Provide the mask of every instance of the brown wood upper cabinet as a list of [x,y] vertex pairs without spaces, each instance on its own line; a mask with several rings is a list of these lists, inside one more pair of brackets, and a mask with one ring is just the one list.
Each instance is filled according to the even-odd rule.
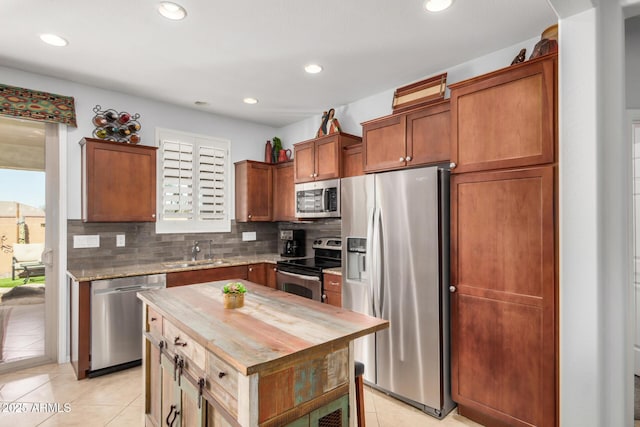
[[156,222],[156,147],[112,142],[89,138],[83,138],[80,142],[82,154],[82,218],[84,222]]
[[553,162],[555,158],[556,126],[556,68],[557,56],[553,55],[520,64],[466,81],[450,85],[452,122],[451,133],[451,152],[452,172],[456,173],[532,165]]
[[558,229],[556,141],[556,55],[550,55],[452,85],[452,161],[457,163],[450,181],[451,219],[450,248],[452,397],[460,414],[485,425],[558,426],[558,318],[557,237]]
[[266,221],[272,221],[273,217],[273,170],[271,164],[255,161],[246,160],[235,163],[235,199],[236,209],[235,214],[237,222]]
[[362,143],[343,147],[342,154],[343,170],[342,177],[344,178],[354,176],[359,176],[364,174],[363,167]]
[[294,174],[293,160],[288,162],[278,163],[273,166],[274,173],[273,180],[273,221],[295,221],[295,205],[294,182],[293,172]]
[[389,170],[445,162],[449,160],[450,134],[450,110],[449,99],[436,104],[380,118],[363,123],[363,154],[364,172],[371,172]]
[[295,183],[307,182],[341,177],[342,169],[342,160],[341,149],[346,146],[359,143],[362,139],[356,136],[344,133],[332,134],[311,140],[299,143],[294,145],[294,179]]

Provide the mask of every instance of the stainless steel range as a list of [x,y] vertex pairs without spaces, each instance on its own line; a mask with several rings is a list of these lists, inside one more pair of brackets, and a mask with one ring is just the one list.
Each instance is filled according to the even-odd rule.
[[314,250],[314,258],[295,259],[277,262],[277,289],[288,292],[318,301],[324,301],[323,274],[323,269],[335,268],[341,266],[342,242],[340,237],[330,237],[316,239],[312,246]]

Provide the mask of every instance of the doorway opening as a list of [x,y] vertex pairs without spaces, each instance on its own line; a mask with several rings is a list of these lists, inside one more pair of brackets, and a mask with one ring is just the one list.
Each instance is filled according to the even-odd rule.
[[45,123],[0,117],[0,180],[3,184],[0,189],[0,364],[26,363],[30,360],[36,361],[45,358],[47,352],[46,339],[46,315],[45,304],[47,281],[46,269],[42,257],[45,250],[46,226],[46,198]]

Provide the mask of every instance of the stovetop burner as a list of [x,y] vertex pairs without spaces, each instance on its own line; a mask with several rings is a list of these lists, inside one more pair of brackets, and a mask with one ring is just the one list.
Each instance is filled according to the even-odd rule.
[[315,253],[315,258],[310,258],[294,259],[279,261],[276,263],[283,270],[288,270],[294,273],[294,269],[299,271],[304,270],[312,271],[315,273],[321,273],[323,269],[335,268],[341,266],[341,242],[339,238],[321,238],[314,241],[313,246]]
[[278,265],[287,264],[316,269],[325,269],[339,267],[342,265],[340,260],[321,258],[305,258],[303,259],[294,259],[283,261],[278,261]]

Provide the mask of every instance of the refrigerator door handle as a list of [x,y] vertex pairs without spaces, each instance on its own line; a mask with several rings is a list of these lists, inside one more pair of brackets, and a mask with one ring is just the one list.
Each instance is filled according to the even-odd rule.
[[369,288],[369,293],[370,299],[369,303],[371,312],[373,316],[378,316],[375,307],[375,301],[376,299],[373,291],[375,287],[376,275],[377,259],[374,250],[375,245],[373,241],[375,214],[377,209],[371,208],[368,213],[367,224],[367,244],[366,252],[369,256],[370,261],[369,264],[370,268],[368,284]]
[[371,251],[372,255],[370,261],[371,269],[370,282],[371,290],[373,315],[376,317],[381,317],[381,296],[380,292],[382,285],[382,257],[380,233],[380,209],[375,207],[373,214],[372,222]]

